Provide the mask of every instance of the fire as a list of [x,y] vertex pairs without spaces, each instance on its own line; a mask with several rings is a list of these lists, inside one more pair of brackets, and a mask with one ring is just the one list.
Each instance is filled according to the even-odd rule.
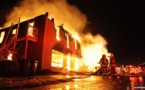
[[[83,56],[81,60],[77,58],[74,58],[74,62],[71,62],[70,60],[71,58],[69,54],[66,56],[67,60],[67,66],[66,66],[68,70],[72,70],[70,69],[72,68],[70,63],[75,63],[75,67],[74,65],[75,70],[81,70],[85,69],[85,71],[94,71],[94,70],[96,66],[99,67],[99,65],[98,63],[103,53],[104,54],[108,55],[109,54],[106,47],[107,43],[107,42],[102,36],[98,34],[99,35],[94,36],[90,34],[82,34],[82,29],[83,31],[86,24],[87,18],[85,14],[84,14],[76,7],[67,3],[67,0],[42,0],[44,1],[38,0],[22,0],[22,2],[20,2],[13,8],[11,13],[6,17],[8,22],[5,23],[5,26],[9,26],[11,22],[16,23],[13,21],[17,21],[18,17],[22,17],[21,21],[24,21],[28,19],[41,14],[45,12],[48,12],[48,19],[51,16],[55,19],[54,22],[56,26],[54,27],[57,28],[60,24],[64,24],[64,26],[65,30],[69,30],[69,31],[75,39],[81,43],[82,55]],[[59,36],[59,29],[56,29],[56,38],[58,41],[62,39]],[[3,39],[4,38],[0,37],[0,43],[2,38]],[[53,63],[53,65],[57,65],[59,64]],[[79,37],[78,33],[82,35]],[[67,43],[69,43],[69,39],[68,38]],[[59,57],[62,58],[62,55]],[[69,48],[68,44],[67,47],[68,48]],[[88,69],[84,68],[87,67]],[[60,63],[62,64],[64,62]],[[77,48],[76,46],[75,49]],[[72,12],[73,10],[73,14]],[[1,34],[0,36],[2,36]],[[62,61],[62,59],[60,60]],[[61,66],[63,65],[59,65]],[[32,24],[33,26],[33,23]]]
[[[82,49],[82,55],[83,53],[81,60],[75,57],[69,55],[71,54],[69,54],[65,57],[67,57],[67,66],[66,66],[68,71],[72,70],[77,71],[84,71],[88,72],[87,71],[91,72],[94,71],[92,72],[96,71],[95,67],[100,67],[99,61],[103,54],[106,54],[108,56],[111,54],[109,53],[108,52],[108,51],[106,47],[107,43],[107,42],[102,36],[98,34],[99,35],[94,36],[89,33],[89,34],[84,35],[81,37],[77,36],[79,35],[74,35],[75,41],[76,42],[78,38],[81,39],[82,37],[82,41],[80,41]],[[67,48],[69,48],[68,42],[69,42],[67,38]],[[75,45],[75,49],[77,49],[77,47],[76,47],[77,45]],[[76,66],[71,66],[71,65],[75,65]],[[60,38],[59,35],[58,37]],[[71,60],[72,59],[74,60]]]
[[67,70],[71,71],[70,70],[70,54],[68,54],[67,57]]
[[81,39],[78,34],[75,34],[73,35],[74,39],[79,40],[77,41],[81,42]]
[[5,35],[5,32],[2,32],[0,35],[0,42],[1,44],[3,40]]
[[52,50],[52,59],[51,66],[54,67],[63,67],[63,58],[64,56],[62,55],[64,54],[55,50]]
[[56,38],[59,42],[60,40],[60,34],[59,36],[60,31],[58,27],[56,26],[55,25],[56,33]]
[[12,60],[12,55],[14,55],[10,52],[8,55],[7,60],[13,61]]
[[95,67],[99,67],[100,66],[99,62],[102,55],[103,54],[109,55],[109,54],[106,47],[107,43],[105,39],[100,35],[99,34],[95,36],[94,36],[89,33],[90,34],[87,34],[82,37],[83,39],[81,45],[82,46],[83,60],[85,65],[88,66],[88,70],[90,71],[94,71],[95,69]]

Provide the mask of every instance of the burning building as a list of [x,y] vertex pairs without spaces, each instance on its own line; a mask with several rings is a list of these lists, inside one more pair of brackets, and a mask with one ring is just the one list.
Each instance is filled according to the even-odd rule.
[[[78,67],[82,56],[81,51],[81,46],[79,40],[74,38],[73,35],[63,28],[63,25],[58,26],[58,29],[55,28],[54,18],[48,18],[48,13],[41,15],[22,22],[20,22],[20,18],[18,22],[18,23],[13,25],[13,24],[9,27],[1,29],[0,32],[0,60],[9,60],[13,62],[16,62],[14,66],[17,66],[17,62],[21,61],[21,60],[30,62],[37,61],[37,71],[40,72],[44,70],[50,70],[55,72],[72,71],[76,71],[79,69]],[[19,64],[18,67],[21,67]]]

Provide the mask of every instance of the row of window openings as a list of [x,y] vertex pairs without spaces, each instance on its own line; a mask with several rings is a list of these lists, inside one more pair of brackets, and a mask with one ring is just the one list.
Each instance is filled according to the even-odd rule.
[[[35,37],[34,32],[34,27],[33,29],[34,23],[35,22],[33,22],[29,23],[29,24],[27,36]],[[4,39],[5,33],[5,31],[2,31],[0,34],[0,43],[2,43]],[[70,35],[66,34],[65,35],[67,39],[67,48],[70,48],[70,45],[69,36]],[[59,30],[57,30],[56,35],[56,39],[59,40],[60,40],[59,34]],[[16,34],[17,29],[13,29],[12,31],[12,35]],[[77,41],[75,40],[74,44],[75,42],[75,49],[79,48],[77,46]]]
[[[32,27],[34,26],[34,22],[32,25],[32,23],[28,24],[30,25],[28,28],[28,34],[26,35],[30,36],[34,36],[33,33],[33,28]],[[12,52],[8,52],[10,53],[7,55],[3,55],[2,58],[5,59],[13,61],[12,60]],[[2,43],[4,39],[5,33],[5,31],[2,31],[0,34],[0,43]],[[12,35],[15,35],[17,30],[18,29],[13,29],[12,31]]]
[[[35,35],[34,34],[34,30],[33,25],[34,27],[34,22],[30,23],[29,24],[27,36],[29,36],[34,37]],[[5,31],[2,31],[0,34],[0,43],[2,43],[4,39],[5,35]],[[16,34],[17,29],[16,28],[12,30],[12,35]]]
[[[66,45],[67,43],[67,48],[70,48],[70,43],[69,34],[65,33],[66,39],[67,41]],[[61,40],[60,37],[60,30],[56,30],[56,38],[59,42]],[[78,49],[77,42],[76,38],[75,40],[74,38],[74,43],[75,49]]]

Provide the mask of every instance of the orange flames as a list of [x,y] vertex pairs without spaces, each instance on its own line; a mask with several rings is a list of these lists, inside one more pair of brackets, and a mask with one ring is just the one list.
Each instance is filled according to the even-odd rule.
[[[73,58],[75,59],[74,62],[71,62],[72,63],[75,63],[74,69],[76,70],[87,71],[94,71],[95,67],[100,65],[98,63],[103,53],[104,54],[108,55],[109,54],[106,47],[107,43],[107,41],[100,35],[99,34],[95,36],[91,35],[90,33],[85,35],[81,32],[84,28],[86,24],[87,18],[78,8],[72,5],[68,4],[66,0],[23,0],[23,1],[18,3],[17,6],[14,7],[12,12],[8,15],[7,16],[7,21],[9,21],[10,22],[6,22],[5,25],[6,26],[10,25],[13,21],[14,24],[16,20],[17,22],[18,17],[19,17],[23,18],[20,20],[23,21],[33,17],[41,14],[45,12],[49,12],[48,16],[50,16],[54,17],[55,20],[54,21],[56,25],[56,27],[60,25],[60,24],[64,24],[64,26],[65,30],[69,30],[70,33],[73,34],[74,38],[81,42],[82,52],[83,56],[82,60],[77,59],[79,58]],[[70,54],[67,57],[67,69],[69,70],[72,68],[70,64]],[[56,36],[57,40],[61,40],[58,34],[59,32],[57,28],[57,34]],[[82,35],[79,37],[78,33]],[[86,67],[88,68],[83,68]],[[72,12],[73,10],[73,14]]]
[[[102,36],[98,34],[95,36],[91,35],[93,34],[87,33],[89,34],[81,35],[83,36],[79,38],[83,39],[79,42],[81,42],[82,56],[83,56],[81,60],[77,59],[76,62],[77,62],[76,65],[78,66],[76,66],[78,69],[79,70],[87,72],[90,71],[88,72],[96,71],[95,67],[100,67],[100,66],[99,62],[102,55],[103,54],[105,54],[109,56],[110,52],[109,54],[106,47],[107,43],[107,42]],[[77,37],[79,37],[78,35]]]
[[[92,72],[96,71],[95,67],[100,67],[99,61],[103,54],[106,54],[108,56],[111,54],[109,53],[108,52],[106,47],[107,43],[107,42],[102,36],[98,34],[95,36],[94,36],[89,33],[89,34],[82,35],[82,37],[81,37],[77,36],[79,35],[72,35],[75,37],[73,38],[79,40],[81,44],[82,54],[83,58],[82,56],[81,61],[80,59],[69,55],[69,54],[65,57],[67,57],[67,65],[66,67],[69,72],[71,70],[76,71],[80,71],[78,70],[88,72],[88,71],[90,72],[94,71]],[[67,45],[67,48],[69,48],[69,45]],[[75,45],[75,49],[77,48],[76,46],[78,45]],[[60,38],[59,35],[56,37]],[[71,60],[73,57],[73,61]],[[81,38],[82,38],[82,42],[81,39]],[[70,65],[75,65],[73,66]],[[68,40],[70,39],[66,39]],[[70,41],[66,41],[68,42]]]
[[94,71],[95,69],[95,67],[99,67],[100,66],[99,62],[102,55],[103,54],[109,55],[109,54],[106,47],[107,43],[105,39],[100,35],[98,34],[95,36],[94,36],[89,33],[89,34],[84,35],[82,38],[83,38],[81,46],[82,46],[83,59],[84,63],[84,64],[88,66],[88,70],[90,71]]

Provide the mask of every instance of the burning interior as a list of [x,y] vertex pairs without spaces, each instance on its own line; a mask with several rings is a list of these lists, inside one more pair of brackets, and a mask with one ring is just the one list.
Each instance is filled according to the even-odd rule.
[[58,26],[58,28],[55,28],[54,19],[52,18],[48,18],[48,13],[41,15],[22,22],[21,23],[19,19],[17,24],[13,25],[13,24],[9,27],[1,29],[0,32],[0,60],[9,60],[16,63],[13,63],[15,67],[12,68],[18,68],[15,70],[18,70],[20,66],[21,67],[18,63],[19,61],[24,60],[29,62],[34,61],[38,61],[37,68],[38,71],[47,70],[51,70],[55,72],[63,72],[74,71],[78,71],[81,64],[81,60],[82,56],[80,41],[73,36],[73,35],[63,28],[63,25]]
[[[21,22],[20,17],[16,24],[10,24],[12,25],[6,28],[2,28],[0,31],[0,61],[10,61],[14,63],[13,66],[13,71],[17,71],[21,68],[24,68],[18,64],[22,61],[33,62],[37,61],[37,65],[33,63],[32,67],[33,66],[37,66],[37,71],[40,72],[44,70],[50,70],[56,72],[68,72],[72,71],[79,72],[91,72],[96,71],[95,67],[100,67],[99,61],[103,53],[104,54],[109,55],[109,54],[106,47],[107,43],[105,39],[100,35],[98,34],[94,36],[91,34],[81,34],[80,38],[76,31],[78,30],[69,30],[69,28],[66,29],[67,25],[63,26],[68,23],[65,23],[60,25],[56,24],[55,20],[48,15],[48,13],[47,13],[28,19],[24,21],[23,19]],[[32,66],[28,64],[24,66]],[[74,26],[75,28],[78,24]],[[81,32],[78,31],[80,34]],[[78,25],[81,26],[83,25]]]

